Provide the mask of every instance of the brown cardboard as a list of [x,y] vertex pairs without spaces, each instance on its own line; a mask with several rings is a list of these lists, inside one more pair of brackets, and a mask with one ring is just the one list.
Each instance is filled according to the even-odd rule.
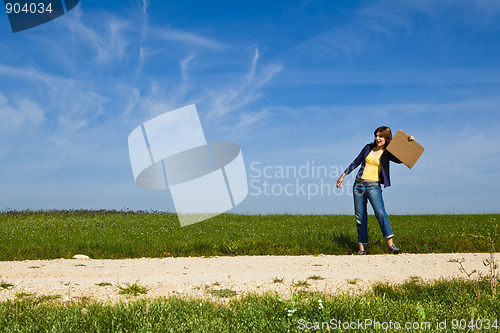
[[399,129],[386,149],[396,157],[402,162],[409,168],[411,169],[420,157],[424,151],[423,147],[415,141],[408,141],[409,136],[400,129]]

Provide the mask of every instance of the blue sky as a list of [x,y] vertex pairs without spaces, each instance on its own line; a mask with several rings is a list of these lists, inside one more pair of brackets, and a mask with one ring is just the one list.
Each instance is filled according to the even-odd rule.
[[[383,124],[413,134],[426,150],[412,170],[394,163],[391,167],[392,186],[383,191],[389,214],[442,213],[499,213],[500,194],[492,184],[500,174],[500,2],[486,0],[400,1],[235,1],[81,0],[77,7],[57,20],[13,35],[5,12],[0,18],[0,207],[15,209],[132,209],[174,211],[169,192],[145,190],[135,185],[128,155],[127,138],[131,131],[145,121],[170,110],[196,103],[207,141],[226,141],[240,144],[251,184],[249,196],[233,211],[243,213],[353,213],[353,205],[348,186],[355,174],[346,179],[345,192],[331,190],[339,175],[373,137],[373,130]],[[328,174],[314,175],[314,168],[328,168]],[[302,177],[290,172],[302,168]]]

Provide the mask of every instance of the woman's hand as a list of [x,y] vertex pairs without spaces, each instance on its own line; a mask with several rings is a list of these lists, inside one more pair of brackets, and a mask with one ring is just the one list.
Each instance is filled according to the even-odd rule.
[[341,184],[343,181],[346,175],[344,172],[339,179],[337,181],[336,186],[337,188],[341,188]]
[[414,141],[415,140],[413,135],[409,135],[408,137],[408,141]]

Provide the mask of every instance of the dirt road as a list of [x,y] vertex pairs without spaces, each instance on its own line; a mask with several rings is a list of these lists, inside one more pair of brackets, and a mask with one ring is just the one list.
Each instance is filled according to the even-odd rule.
[[[235,291],[240,295],[251,293],[277,292],[284,297],[290,297],[290,289],[302,281],[307,281],[309,290],[330,293],[356,293],[368,290],[376,282],[400,283],[411,278],[429,281],[442,278],[465,277],[456,261],[464,259],[464,266],[468,271],[477,270],[485,274],[489,271],[482,262],[490,256],[486,253],[470,254],[456,253],[458,254],[420,254],[349,256],[258,256],[195,258],[150,258],[119,260],[79,259],[38,260],[34,261],[0,262],[0,282],[14,287],[0,288],[0,301],[18,298],[21,293],[30,294],[34,297],[42,295],[59,295],[62,302],[84,299],[106,302],[124,301],[143,297],[178,296],[213,297],[210,290],[227,289]],[[147,294],[136,297],[120,295],[118,286],[124,286],[135,283],[148,288]]]

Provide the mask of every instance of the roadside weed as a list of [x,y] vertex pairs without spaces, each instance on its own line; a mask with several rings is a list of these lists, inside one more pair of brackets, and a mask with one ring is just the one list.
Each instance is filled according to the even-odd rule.
[[127,283],[125,287],[118,285],[119,293],[119,294],[126,295],[138,296],[140,294],[145,294],[148,292],[148,288],[143,286],[139,285],[137,281],[132,284]]
[[6,282],[5,281],[1,281],[0,284],[0,288],[5,289],[9,289],[14,287],[14,285]]
[[237,292],[229,289],[221,289],[217,290],[211,290],[210,293],[215,296],[223,298],[227,298],[232,297],[237,295]]
[[306,288],[310,286],[310,284],[306,281],[308,280],[298,280],[297,282],[293,282],[292,280],[292,285],[296,287],[306,287]]

